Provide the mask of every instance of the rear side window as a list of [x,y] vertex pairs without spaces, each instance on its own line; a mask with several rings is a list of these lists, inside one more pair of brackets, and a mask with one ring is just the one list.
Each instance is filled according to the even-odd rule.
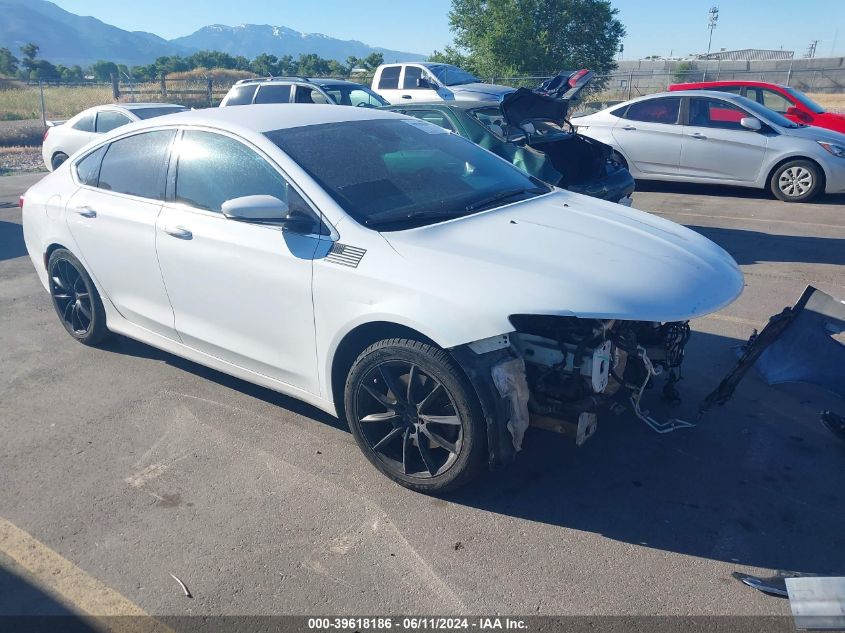
[[179,145],[179,156],[176,179],[175,200],[208,211],[220,212],[223,202],[236,198],[251,195],[271,195],[287,202],[287,182],[263,157],[247,146],[231,138],[210,132],[187,130],[184,134]]
[[114,111],[105,110],[98,113],[96,123],[96,133],[105,133],[131,122],[131,119],[121,113]]
[[689,121],[690,126],[743,130],[740,122],[743,117],[750,116],[744,110],[728,102],[717,99],[694,97],[690,100]]
[[260,86],[256,97],[254,103],[258,104],[279,103],[290,103],[291,86],[289,84],[273,85],[268,84]]
[[98,184],[99,188],[130,195],[153,199],[163,199],[165,165],[169,147],[175,133],[173,130],[158,130],[139,134],[115,141],[109,145],[102,162]]
[[662,98],[652,99],[631,104],[628,108],[624,118],[635,121],[669,124],[677,124],[680,107],[680,97],[664,97]]
[[100,169],[103,157],[107,150],[108,146],[102,146],[78,162],[76,166],[77,176],[80,182],[85,185],[96,187],[98,183]]
[[793,105],[786,97],[772,90],[763,88],[748,88],[747,97],[757,102],[772,110],[781,114],[785,114],[789,108]]
[[73,124],[72,128],[80,131],[89,132],[94,132],[94,124],[96,113],[92,113],[85,116]]
[[378,85],[379,89],[398,89],[399,85],[399,78],[401,66],[389,66],[384,68],[383,68],[379,83]]
[[227,106],[242,105],[250,104],[251,103],[257,87],[258,86],[254,85],[243,85],[232,88],[228,96],[226,103]]

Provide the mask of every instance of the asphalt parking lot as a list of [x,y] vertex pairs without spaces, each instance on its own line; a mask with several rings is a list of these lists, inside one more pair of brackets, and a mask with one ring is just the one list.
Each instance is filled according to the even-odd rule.
[[[628,415],[601,419],[597,435],[579,450],[563,437],[533,429],[517,463],[445,499],[429,498],[398,487],[379,474],[361,455],[344,424],[306,405],[123,338],[112,338],[101,350],[84,347],[65,334],[24,250],[17,196],[41,174],[0,177],[0,614],[89,610],[107,604],[124,613],[136,607],[150,614],[634,614],[638,615],[789,614],[788,602],[755,592],[730,577],[733,570],[768,575],[777,570],[845,576],[845,449],[819,424],[819,409],[843,404],[807,386],[769,387],[751,373],[729,404],[710,413],[697,427],[659,437]],[[824,198],[820,204],[785,205],[758,191],[645,183],[635,195],[635,206],[690,226],[725,247],[743,267],[747,286],[740,299],[721,313],[695,321],[681,388],[685,402],[670,414],[693,419],[697,403],[735,362],[732,349],[773,314],[794,302],[807,283],[845,299],[845,196]],[[189,600],[170,573],[184,581],[194,597]],[[653,395],[653,412],[670,413]],[[66,564],[64,576],[47,570]]]

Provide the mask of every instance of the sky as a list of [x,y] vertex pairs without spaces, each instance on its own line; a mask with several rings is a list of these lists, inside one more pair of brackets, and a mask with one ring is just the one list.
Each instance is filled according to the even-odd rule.
[[[232,25],[247,23],[281,25],[305,32],[316,32],[342,39],[356,39],[372,45],[408,52],[427,54],[452,42],[448,19],[450,0],[428,0],[423,3],[404,0],[231,0],[146,0],[142,2],[117,2],[113,0],[53,0],[62,8],[81,15],[90,15],[126,30],[148,31],[169,39],[189,34],[206,25],[214,23]],[[782,48],[796,51],[796,57],[802,57],[812,40],[819,40],[816,57],[845,55],[845,0],[676,0],[671,2],[647,0],[611,0],[628,32],[624,42],[623,59],[637,59],[648,55],[679,56],[707,50],[708,9],[715,4],[720,8],[719,21],[713,35],[712,50],[746,48]]]

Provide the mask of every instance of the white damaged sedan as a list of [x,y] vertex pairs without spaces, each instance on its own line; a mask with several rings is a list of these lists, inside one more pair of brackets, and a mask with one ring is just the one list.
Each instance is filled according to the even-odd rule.
[[366,457],[388,477],[412,489],[434,494],[463,484],[486,464],[494,467],[513,459],[529,423],[572,433],[580,444],[594,432],[599,412],[623,401],[656,430],[666,429],[639,409],[641,391],[659,372],[667,377],[665,392],[673,392],[689,333],[688,320],[722,308],[740,295],[744,280],[734,260],[721,248],[695,232],[655,216],[547,186],[471,142],[431,124],[389,112],[327,106],[259,105],[188,112],[125,126],[87,146],[29,190],[21,200],[25,240],[30,257],[65,329],[78,341],[93,346],[114,332],[300,399],[346,420]]

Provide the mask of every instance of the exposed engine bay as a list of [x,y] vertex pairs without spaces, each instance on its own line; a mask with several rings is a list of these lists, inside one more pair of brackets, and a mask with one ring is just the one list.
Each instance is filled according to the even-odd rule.
[[[680,380],[685,347],[690,337],[689,322],[658,323],[650,322],[582,319],[556,316],[512,315],[510,319],[516,331],[508,337],[511,348],[521,359],[527,388],[527,409],[531,425],[572,434],[580,446],[595,432],[600,411],[628,408],[655,432],[662,433],[694,425],[680,420],[656,421],[640,407],[643,393],[653,386],[658,375],[663,377],[663,398],[675,402],[680,399],[676,384]],[[509,425],[517,450],[522,437]],[[498,387],[503,397],[513,394]],[[511,406],[512,418],[520,416]]]

